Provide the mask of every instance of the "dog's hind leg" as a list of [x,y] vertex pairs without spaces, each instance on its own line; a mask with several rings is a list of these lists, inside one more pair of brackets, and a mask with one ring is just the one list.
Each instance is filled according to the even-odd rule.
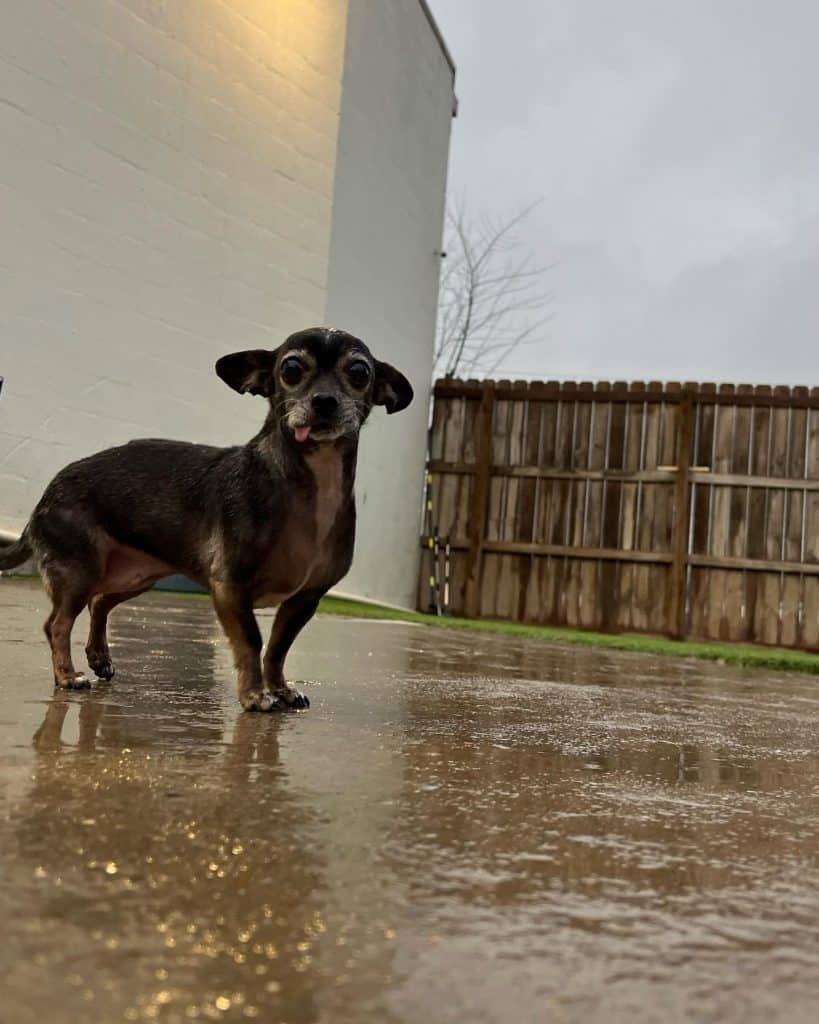
[[27,528],[45,588],[52,602],[52,611],[43,627],[51,649],[55,684],[66,689],[85,688],[90,685],[88,678],[74,669],[71,653],[71,633],[75,620],[90,599],[103,574],[102,558],[93,525],[76,512],[48,506],[37,507]]
[[110,654],[107,638],[107,623],[110,612],[119,604],[137,596],[150,587],[144,587],[125,592],[98,594],[94,595],[88,603],[90,614],[90,623],[88,641],[85,650],[89,666],[99,679],[108,680],[112,679],[115,673]]
[[55,684],[66,689],[82,689],[91,686],[88,678],[74,669],[71,653],[71,632],[76,619],[88,601],[91,585],[79,572],[70,575],[61,571],[59,575],[44,573],[46,587],[52,599],[53,607],[44,627],[45,632],[51,647]]

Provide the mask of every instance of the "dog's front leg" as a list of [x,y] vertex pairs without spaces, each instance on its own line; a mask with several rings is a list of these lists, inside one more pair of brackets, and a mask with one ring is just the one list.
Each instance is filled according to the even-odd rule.
[[293,642],[300,631],[313,616],[325,591],[321,589],[312,589],[296,594],[281,604],[276,615],[264,659],[264,679],[267,687],[279,701],[290,708],[301,709],[309,707],[309,701],[307,697],[286,683],[284,675],[284,661]]
[[211,591],[216,612],[232,648],[237,675],[238,696],[243,708],[250,711],[272,711],[278,704],[276,697],[263,684],[260,659],[262,644],[262,639],[254,613],[251,600],[241,591],[222,582],[213,582]]

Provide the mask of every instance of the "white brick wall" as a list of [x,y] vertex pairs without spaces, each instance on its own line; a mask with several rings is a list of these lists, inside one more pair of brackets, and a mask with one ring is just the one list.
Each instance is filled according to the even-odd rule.
[[0,403],[0,530],[20,529],[48,479],[69,460],[136,436],[170,436],[221,444],[247,439],[263,418],[263,405],[230,393],[211,371],[216,357],[235,348],[277,344],[289,331],[323,321],[347,0],[303,0],[297,3],[152,0],[28,0],[3,4],[0,61],[0,370],[6,381]]
[[410,376],[419,396],[410,411],[389,419],[378,409],[363,439],[359,476],[360,525],[355,566],[343,588],[394,603],[411,603],[415,586],[418,520],[435,310],[453,82],[452,73],[418,0],[348,0],[311,0],[5,0],[0,21],[0,374],[7,378],[0,401],[0,532],[19,532],[51,476],[69,461],[135,437],[162,436],[224,445],[248,440],[265,415],[262,400],[237,397],[212,374],[216,357],[240,347],[274,347],[291,331],[327,322],[360,334],[380,358],[391,360]]
[[375,409],[362,437],[357,486],[359,525],[354,567],[341,587],[352,593],[405,605],[415,604],[425,441],[434,337],[446,173],[453,100],[453,74],[418,0],[350,0],[328,288],[328,318],[365,338],[378,357],[394,363],[412,380],[417,398],[407,411],[390,417]]

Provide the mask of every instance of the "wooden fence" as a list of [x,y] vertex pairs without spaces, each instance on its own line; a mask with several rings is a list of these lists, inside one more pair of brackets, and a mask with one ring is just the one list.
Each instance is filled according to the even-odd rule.
[[[430,449],[431,525],[451,546],[450,606],[452,613],[616,631],[635,631],[819,649],[819,389],[701,384],[443,381],[436,383]],[[432,554],[424,536],[418,607],[429,607]]]

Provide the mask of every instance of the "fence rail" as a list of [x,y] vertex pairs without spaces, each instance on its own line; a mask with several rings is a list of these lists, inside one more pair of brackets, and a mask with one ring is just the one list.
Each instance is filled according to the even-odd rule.
[[[444,380],[435,385],[429,468],[432,509],[428,530],[449,541],[451,552],[450,604],[452,612],[617,631],[631,630],[819,649],[819,389],[682,383],[491,382]],[[424,537],[418,606],[428,606],[433,554]]]

